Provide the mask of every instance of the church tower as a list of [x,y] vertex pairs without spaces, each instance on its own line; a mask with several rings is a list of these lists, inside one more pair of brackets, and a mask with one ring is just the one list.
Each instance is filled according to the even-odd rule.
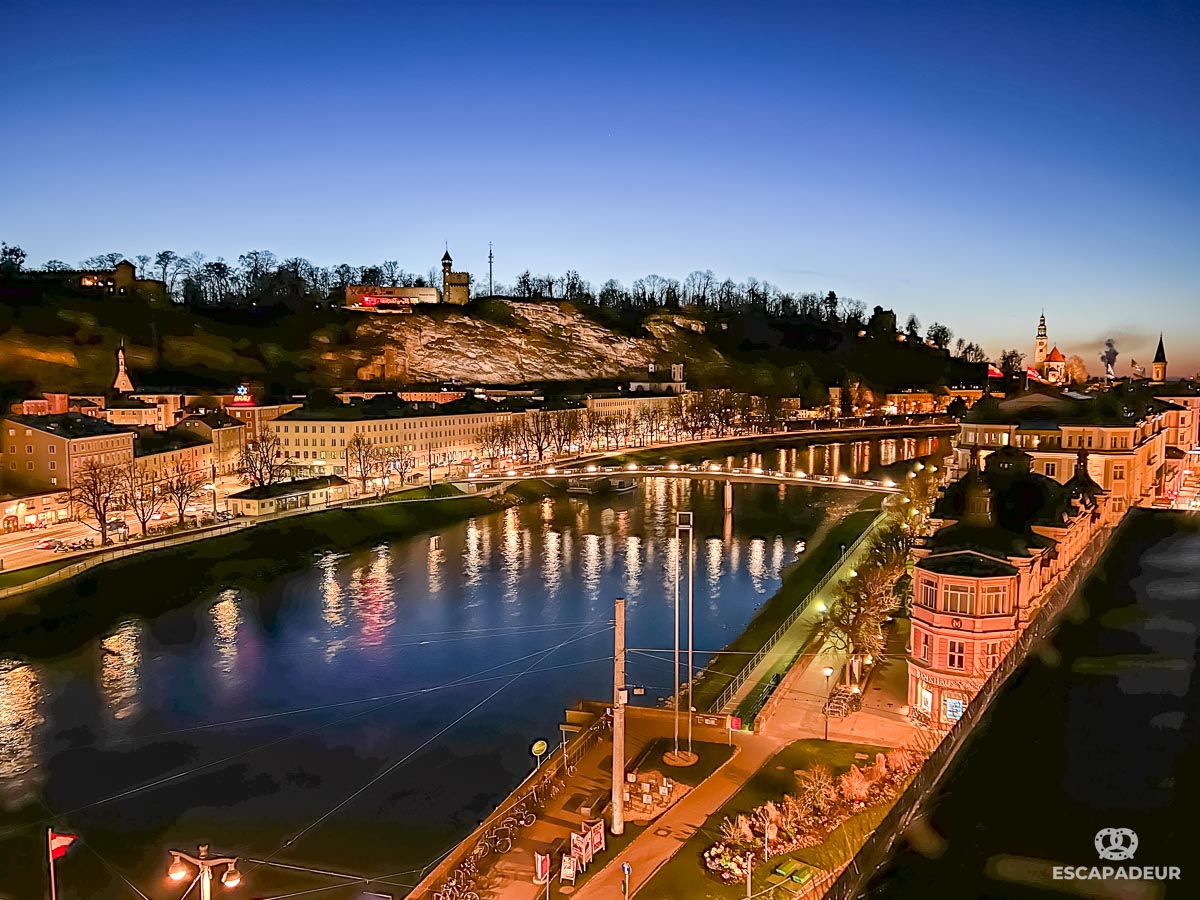
[[1035,344],[1035,350],[1034,354],[1033,367],[1040,372],[1042,365],[1046,358],[1048,349],[1048,338],[1045,318],[1044,313],[1040,317]]
[[126,366],[123,338],[117,354],[118,371],[113,386],[113,390],[121,394],[129,393],[133,391],[134,387],[128,374]]
[[1164,347],[1162,334],[1160,332],[1160,338],[1155,356],[1152,363],[1152,371],[1153,381],[1162,382],[1166,381],[1167,365],[1167,360]]

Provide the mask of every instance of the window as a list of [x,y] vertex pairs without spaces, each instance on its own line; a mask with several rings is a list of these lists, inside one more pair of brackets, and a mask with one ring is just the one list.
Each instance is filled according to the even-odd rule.
[[930,580],[923,580],[921,583],[920,601],[921,605],[931,609],[936,609],[937,585],[936,581]]
[[964,710],[964,700],[957,698],[944,698],[944,709],[946,719],[956,721],[961,718]]
[[1045,465],[1045,475],[1051,478],[1055,478],[1057,474],[1057,462],[1047,462]]
[[961,670],[965,668],[965,642],[961,641],[951,640],[947,642],[947,667],[953,669],[957,669]]
[[1123,481],[1125,478],[1125,468],[1124,464],[1115,464],[1113,468],[1113,481]]
[[984,665],[987,671],[990,672],[997,668],[1003,655],[1000,641],[984,642],[983,649]]
[[982,588],[979,615],[1000,615],[1009,613],[1007,601],[1007,585],[989,585]]
[[56,461],[52,460],[50,460],[48,464],[49,471],[50,470],[55,470],[56,468]]
[[929,634],[922,631],[919,635],[919,658],[925,661],[929,661],[931,653],[931,639]]
[[55,454],[56,450],[56,446],[52,444],[51,443],[48,447],[48,452],[51,454]]
[[974,600],[974,586],[948,584],[944,586],[943,599],[943,612],[965,614],[971,614]]
[[1091,449],[1093,445],[1093,435],[1089,433],[1086,439],[1086,446]]

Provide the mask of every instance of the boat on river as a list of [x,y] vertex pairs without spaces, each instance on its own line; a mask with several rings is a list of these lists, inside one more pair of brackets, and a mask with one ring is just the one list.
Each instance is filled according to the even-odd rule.
[[567,489],[569,493],[593,495],[607,493],[625,493],[636,489],[637,485],[635,479],[631,477],[602,477],[589,476],[587,477],[576,477],[569,479]]

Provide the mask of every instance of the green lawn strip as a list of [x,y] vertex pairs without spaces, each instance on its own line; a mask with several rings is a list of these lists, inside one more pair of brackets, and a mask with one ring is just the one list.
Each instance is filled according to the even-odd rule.
[[314,555],[329,551],[350,551],[440,528],[473,516],[480,516],[543,496],[551,489],[542,482],[533,482],[498,497],[473,496],[444,502],[375,504],[341,508],[285,518],[196,542],[148,551],[103,564],[70,580],[0,601],[0,639],[33,656],[55,655],[73,650],[90,636],[130,615],[152,616],[185,605],[225,587],[237,587],[252,601],[277,579],[311,565]]
[[0,571],[0,588],[5,588],[29,582],[54,572],[78,560],[77,559],[65,558],[60,558],[45,562],[8,571]]
[[[763,606],[738,637],[708,663],[704,677],[694,687],[694,704],[698,710],[707,710],[731,680],[761,648],[839,559],[842,545],[849,546],[860,536],[877,516],[881,495],[871,495],[864,500],[859,509],[834,525],[815,547],[808,547],[803,557],[784,572],[781,587]],[[776,672],[785,670],[791,661],[781,660],[749,695],[755,697],[763,684]]]
[[[680,768],[668,766],[662,762],[663,755],[672,748],[673,740],[668,738],[657,738],[648,745],[649,750],[643,769],[656,770],[678,782],[694,788],[709,777],[733,755],[734,749],[731,745],[708,742],[694,742],[693,749],[700,759],[693,766]],[[649,826],[627,823],[624,834],[615,837],[606,831],[607,850],[595,860],[586,873],[578,875],[575,886],[580,887],[600,870]],[[559,893],[559,883],[555,881],[551,893]],[[561,864],[558,858],[551,863],[556,866]]]
[[[777,801],[786,793],[795,793],[795,772],[823,762],[837,775],[849,769],[852,764],[866,764],[887,747],[806,739],[791,744],[765,763],[734,796],[709,817],[697,832],[654,876],[637,894],[643,900],[675,900],[684,896],[690,900],[739,900],[745,896],[745,884],[724,884],[707,874],[702,853],[720,838],[720,825],[724,818],[749,813],[769,800]],[[888,803],[857,813],[834,831],[825,843],[786,855],[811,865],[824,867],[821,861],[836,865],[856,851],[865,837],[887,812]],[[767,877],[787,856],[778,856],[755,866],[755,890],[765,887]],[[856,754],[864,754],[866,759],[856,759]]]

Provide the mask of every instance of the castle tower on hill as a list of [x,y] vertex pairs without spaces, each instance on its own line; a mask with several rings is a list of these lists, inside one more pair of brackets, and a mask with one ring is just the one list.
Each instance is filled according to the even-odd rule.
[[457,305],[466,305],[470,298],[470,274],[465,272],[452,272],[452,265],[453,261],[447,249],[442,259],[442,271],[443,275],[442,290],[442,302]]
[[1163,382],[1166,380],[1167,368],[1167,360],[1164,346],[1161,332],[1155,356],[1152,363],[1152,372],[1153,380],[1157,382]]
[[1033,367],[1040,371],[1042,364],[1046,359],[1049,345],[1047,333],[1046,320],[1043,312],[1040,318],[1035,343],[1035,350],[1034,354]]

